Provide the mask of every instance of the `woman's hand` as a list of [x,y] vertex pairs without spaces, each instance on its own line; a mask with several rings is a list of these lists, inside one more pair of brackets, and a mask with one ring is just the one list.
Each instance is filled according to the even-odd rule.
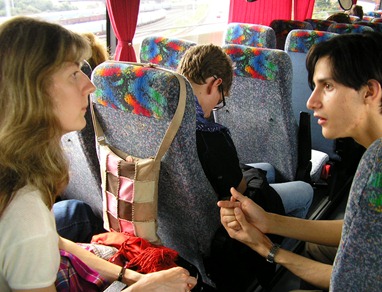
[[132,292],[136,291],[143,292],[187,292],[191,290],[197,283],[196,278],[192,277],[186,269],[180,267],[177,267],[166,270],[143,275],[141,279],[133,285],[122,291],[125,292]]

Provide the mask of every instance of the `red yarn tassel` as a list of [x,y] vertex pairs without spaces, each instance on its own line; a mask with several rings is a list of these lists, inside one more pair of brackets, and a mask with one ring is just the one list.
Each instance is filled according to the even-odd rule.
[[177,252],[169,248],[160,246],[161,247],[148,247],[140,254],[127,263],[127,268],[133,269],[141,273],[149,273],[167,269],[178,266],[175,263],[178,256]]

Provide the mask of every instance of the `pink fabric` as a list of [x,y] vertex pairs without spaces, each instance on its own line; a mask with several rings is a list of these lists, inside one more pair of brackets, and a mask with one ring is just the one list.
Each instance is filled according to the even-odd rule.
[[76,291],[81,292],[90,292],[103,291],[107,287],[108,283],[105,279],[102,278],[99,273],[89,267],[84,263],[80,259],[64,250],[60,250],[61,261],[55,284],[58,292]]
[[120,184],[119,199],[122,200],[132,203],[134,202],[134,181],[131,179],[123,177],[120,177],[119,180]]
[[136,57],[134,49],[132,45],[137,23],[139,8],[140,0],[107,0],[106,4],[112,26],[115,34],[118,40],[118,42],[115,53],[115,60],[125,61],[136,62]]
[[[278,1],[280,0],[258,0],[254,2],[247,2],[244,0],[230,0],[230,9],[228,21],[229,23],[236,22],[260,24],[269,26],[272,20],[277,19],[292,19],[292,0]],[[307,18],[311,18],[315,0],[295,0],[294,20],[303,20]]]

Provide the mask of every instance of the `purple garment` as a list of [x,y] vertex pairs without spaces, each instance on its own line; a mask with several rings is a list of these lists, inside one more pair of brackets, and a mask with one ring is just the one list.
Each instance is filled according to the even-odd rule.
[[87,292],[98,291],[103,291],[109,284],[106,280],[101,277],[99,273],[89,267],[78,258],[75,256],[63,250],[60,250],[61,260],[59,270],[57,274],[57,278],[55,284],[58,292],[81,291]]

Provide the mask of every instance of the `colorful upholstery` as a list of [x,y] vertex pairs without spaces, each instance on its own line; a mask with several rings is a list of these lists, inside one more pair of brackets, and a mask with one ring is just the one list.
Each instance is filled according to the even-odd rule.
[[[99,164],[96,151],[95,138],[91,116],[89,106],[85,115],[86,125],[84,129],[80,131],[71,132],[63,136],[61,140],[64,149],[69,162],[70,178],[69,184],[61,196],[62,199],[77,199],[89,204],[95,214],[100,218],[102,218],[102,203],[101,182]],[[92,71],[90,65],[86,62],[82,68],[82,71],[90,77]]]
[[[164,245],[178,251],[180,255],[198,267],[203,276],[203,280],[208,282],[203,265],[203,256],[208,254],[212,237],[220,224],[219,211],[216,204],[217,198],[203,171],[197,154],[196,141],[196,120],[194,95],[190,84],[186,82],[187,96],[186,107],[182,123],[169,149],[162,160],[159,182],[158,199],[158,233]],[[139,157],[147,157],[155,155],[162,138],[177,107],[179,94],[179,83],[173,74],[154,68],[136,66],[120,62],[105,62],[94,69],[92,80],[98,89],[91,95],[97,117],[104,131],[108,143],[131,155]]]
[[142,42],[140,52],[140,61],[143,63],[150,63],[159,65],[165,68],[174,70],[176,69],[181,58],[187,49],[197,44],[190,41],[179,39],[154,36],[150,37],[146,37]]
[[242,23],[231,23],[228,24],[225,36],[225,44],[237,44],[251,46],[255,47],[274,48],[276,47],[276,38],[274,30],[271,27],[263,25]]
[[362,21],[369,21],[369,22],[373,20],[375,17],[374,16],[364,15]]
[[290,31],[294,29],[308,29],[313,30],[313,28],[311,24],[307,22],[302,21],[290,20],[273,20],[270,25],[270,27],[272,27],[275,32],[276,36],[276,48],[279,49],[284,50],[285,42],[287,36]]
[[379,14],[379,18],[375,18],[370,22],[375,23],[382,23],[382,17],[381,19]]
[[[306,56],[309,50],[313,45],[330,39],[339,34],[328,32],[309,30],[293,30],[288,35],[286,41],[285,50],[291,58],[293,70],[292,87],[292,105],[295,117],[298,121],[301,111],[310,113],[312,117],[312,111],[308,110],[306,106],[306,103],[311,94],[311,90],[308,84],[308,73],[306,69]],[[314,121],[311,122],[311,140],[312,149],[317,150],[312,152],[312,165],[311,178],[313,182],[319,181],[322,168],[329,158],[338,160],[338,156],[334,150],[334,141],[326,139],[322,136],[321,127]],[[317,159],[320,155],[325,159]]]
[[334,21],[318,19],[306,19],[303,21],[310,23],[312,26],[313,30],[322,31],[327,31],[328,27],[332,24],[336,22]]
[[354,33],[362,33],[366,31],[372,31],[374,30],[370,27],[362,25],[356,24],[336,23],[330,26],[327,31],[330,32],[339,33],[337,34]]
[[297,164],[297,124],[291,106],[291,64],[289,56],[283,51],[274,49],[258,48],[233,44],[223,46],[224,51],[230,56],[235,65],[233,82],[230,96],[224,109],[215,112],[216,120],[230,129],[238,153],[239,159],[242,163],[269,162],[276,168],[276,181],[290,181],[295,179]]
[[294,30],[289,33],[287,37],[285,47],[285,51],[290,52],[294,52],[307,53],[312,46],[313,45],[320,42],[325,41],[331,38],[337,34],[321,31],[303,30],[297,29],[299,30]]

